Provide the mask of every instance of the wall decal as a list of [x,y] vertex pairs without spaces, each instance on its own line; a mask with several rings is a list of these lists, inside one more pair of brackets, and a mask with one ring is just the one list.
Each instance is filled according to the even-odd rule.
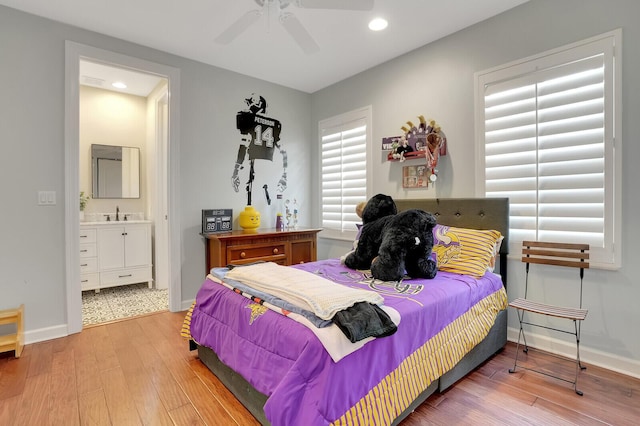
[[[277,192],[281,193],[287,188],[287,154],[280,143],[281,124],[279,120],[267,116],[267,103],[264,97],[253,93],[249,98],[245,99],[247,109],[239,111],[236,116],[236,126],[242,136],[232,177],[232,185],[235,192],[239,192],[240,182],[240,171],[244,169],[244,161],[248,154],[249,161],[249,171],[245,189],[247,193],[247,205],[252,206],[252,186],[255,179],[255,160],[265,160],[272,161],[275,149],[282,155],[283,173],[277,184]],[[268,205],[271,201],[268,185],[262,185]]]

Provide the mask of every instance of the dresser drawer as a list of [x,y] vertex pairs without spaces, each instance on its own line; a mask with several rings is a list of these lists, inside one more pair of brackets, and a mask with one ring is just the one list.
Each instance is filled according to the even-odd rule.
[[99,273],[88,273],[86,274],[81,274],[80,280],[81,282],[81,290],[83,291],[87,290],[91,290],[99,288]]
[[286,260],[287,255],[286,251],[287,245],[284,241],[281,243],[259,244],[255,244],[232,246],[227,248],[227,258],[229,262],[239,264],[259,260],[278,262],[280,260]]
[[81,242],[80,247],[80,258],[84,258],[95,257],[97,256],[97,251],[96,244],[94,243],[86,243],[82,244]]
[[83,229],[81,226],[79,234],[79,240],[81,244],[84,243],[95,243],[96,241],[96,236],[97,234],[96,229]]
[[300,241],[293,241],[291,244],[291,265],[299,264],[315,260],[316,254],[315,241],[307,240]]
[[100,286],[106,286],[123,285],[151,281],[151,267],[143,267],[145,268],[140,268],[102,272],[100,274]]
[[82,274],[89,273],[98,272],[98,265],[97,258],[95,257],[91,257],[87,258],[81,258],[80,263],[80,273]]

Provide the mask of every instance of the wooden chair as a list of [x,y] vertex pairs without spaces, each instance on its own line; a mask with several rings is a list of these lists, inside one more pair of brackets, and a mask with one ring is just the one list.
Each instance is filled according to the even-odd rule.
[[[529,370],[574,384],[575,393],[582,396],[583,392],[577,389],[578,372],[587,368],[581,364],[579,351],[581,322],[586,318],[588,310],[582,308],[582,294],[584,270],[589,268],[589,245],[583,244],[523,241],[522,260],[526,265],[525,293],[523,298],[517,298],[508,304],[517,310],[520,326],[515,358],[514,367],[508,371],[514,373],[518,367]],[[573,381],[545,372],[517,364],[521,338],[524,343],[524,353],[529,352],[523,328],[524,324],[539,327],[563,333],[572,334],[576,337],[576,375]],[[531,263],[579,268],[580,284],[579,307],[575,308],[558,306],[534,301],[527,298],[529,282],[529,271]],[[571,331],[525,321],[525,313],[530,313],[566,319],[572,321],[574,326]]]

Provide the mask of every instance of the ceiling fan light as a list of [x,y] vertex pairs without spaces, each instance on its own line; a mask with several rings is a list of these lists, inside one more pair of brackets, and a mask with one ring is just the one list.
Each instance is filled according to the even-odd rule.
[[371,20],[368,25],[369,29],[373,31],[379,31],[384,30],[388,25],[388,21],[383,18],[376,18],[372,20]]

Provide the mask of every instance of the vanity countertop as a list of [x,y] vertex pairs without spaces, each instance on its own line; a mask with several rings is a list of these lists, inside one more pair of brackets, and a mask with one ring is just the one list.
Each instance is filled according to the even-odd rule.
[[80,222],[80,225],[89,226],[115,225],[130,224],[140,224],[153,223],[149,220],[123,220],[117,221],[113,220],[111,221],[96,221],[84,222]]

